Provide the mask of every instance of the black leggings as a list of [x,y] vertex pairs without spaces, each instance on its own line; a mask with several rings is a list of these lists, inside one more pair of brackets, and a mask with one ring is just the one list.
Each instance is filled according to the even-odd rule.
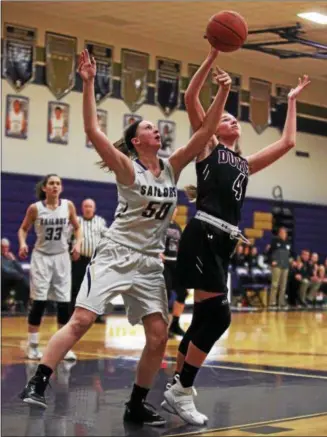
[[179,352],[185,356],[186,356],[190,340],[200,350],[208,354],[215,343],[229,327],[231,322],[231,314],[227,298],[224,294],[223,296],[216,296],[194,304],[194,308],[192,321],[181,342],[179,348]]
[[168,300],[170,300],[172,291],[175,291],[176,295],[176,301],[184,305],[188,293],[185,287],[184,287],[179,284],[176,272],[176,261],[165,261],[164,268],[164,276],[167,290]]

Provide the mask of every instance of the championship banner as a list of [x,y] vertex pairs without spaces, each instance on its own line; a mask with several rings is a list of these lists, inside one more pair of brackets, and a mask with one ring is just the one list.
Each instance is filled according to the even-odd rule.
[[135,51],[127,49],[122,49],[121,54],[122,73],[121,76],[121,93],[122,97],[129,109],[133,112],[137,111],[143,104],[146,101],[148,88],[147,79],[149,67],[149,55],[145,53]]
[[97,69],[95,80],[95,94],[96,102],[99,103],[104,99],[112,94],[113,84],[113,47],[103,44],[86,41],[85,43],[85,47],[89,51],[90,55],[94,57],[96,61]]
[[270,115],[271,107],[270,103],[271,99],[271,83],[269,82],[254,78],[250,78],[250,120],[252,125],[257,133],[260,134],[269,126],[270,122]]
[[280,131],[284,130],[283,129],[286,117],[288,104],[288,94],[291,90],[291,86],[282,85],[276,84],[276,102],[275,107],[274,120],[275,124]]
[[77,38],[58,34],[50,32],[46,32],[46,83],[51,91],[57,99],[60,99],[68,93],[75,86],[76,57]]
[[[97,118],[100,129],[106,136],[107,134],[107,110],[97,109]],[[93,144],[92,143],[86,135],[86,147],[89,148],[94,148]]]
[[26,97],[14,95],[7,95],[6,100],[6,123],[5,134],[7,137],[21,139],[27,139],[28,133],[28,127],[29,105],[29,99]]
[[181,68],[181,62],[165,58],[156,57],[156,83],[155,102],[167,117],[180,105],[180,90]]
[[33,80],[35,72],[36,35],[36,30],[31,28],[9,24],[5,24],[4,33],[3,56],[3,75],[14,88],[15,90],[20,91],[25,85]]
[[51,143],[67,145],[68,144],[69,128],[69,105],[65,103],[57,102],[48,102],[48,127],[47,140]]
[[[211,74],[210,72],[200,92],[200,101],[205,111],[207,111],[209,108],[211,104],[212,100],[212,81]],[[194,64],[188,64],[188,76],[190,81],[199,68],[199,66]]]
[[291,90],[291,86],[276,84],[276,102],[277,104],[286,103],[288,102],[288,95]]
[[230,78],[231,76],[232,82],[231,88],[225,107],[226,111],[228,112],[238,119],[240,119],[241,115],[241,96],[242,82],[242,78],[240,75],[232,73],[229,72]]

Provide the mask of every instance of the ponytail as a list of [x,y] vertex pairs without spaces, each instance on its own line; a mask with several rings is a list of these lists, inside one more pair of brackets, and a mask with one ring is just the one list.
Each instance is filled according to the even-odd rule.
[[[142,120],[138,120],[132,124],[127,127],[122,138],[113,144],[116,149],[132,160],[137,158],[137,153],[135,148],[131,140],[136,136],[137,129]],[[102,160],[95,163],[102,169],[106,169],[108,171],[112,171],[106,163]]]

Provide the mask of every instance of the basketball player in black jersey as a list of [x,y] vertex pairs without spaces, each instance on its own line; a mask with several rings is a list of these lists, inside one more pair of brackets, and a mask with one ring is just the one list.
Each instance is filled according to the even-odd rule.
[[182,229],[175,220],[178,212],[178,208],[176,208],[173,214],[168,228],[167,228],[165,244],[165,250],[162,256],[164,263],[164,274],[168,298],[169,301],[173,290],[176,294],[176,298],[173,305],[172,314],[172,320],[169,329],[169,338],[177,335],[182,337],[185,333],[180,326],[179,321],[180,317],[184,310],[185,302],[187,296],[187,292],[186,288],[180,285],[176,273],[176,266],[179,243],[182,235]]
[[[296,138],[296,98],[309,83],[308,77],[304,76],[299,82],[297,87],[291,90],[288,96],[288,108],[285,125],[281,138],[276,142],[246,158],[240,156],[234,151],[241,134],[240,125],[231,114],[224,113],[217,123],[216,136],[212,138],[203,151],[197,158],[196,167],[198,185],[197,192],[197,213],[184,230],[179,248],[177,267],[180,282],[187,288],[195,288],[193,320],[179,347],[175,383],[164,394],[165,400],[162,406],[167,410],[176,413],[188,423],[202,426],[208,418],[196,410],[193,400],[193,384],[198,371],[214,344],[229,327],[231,320],[229,305],[227,298],[227,271],[230,258],[238,239],[242,238],[238,226],[249,176],[265,168],[283,156],[294,147]],[[185,95],[185,101],[190,121],[194,132],[201,126],[205,113],[200,103],[199,94],[217,56],[217,51],[212,49],[208,56],[192,79]]]

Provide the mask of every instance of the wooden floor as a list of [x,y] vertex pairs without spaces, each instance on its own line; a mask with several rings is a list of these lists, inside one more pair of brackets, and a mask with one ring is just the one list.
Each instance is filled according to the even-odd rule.
[[[327,384],[327,311],[315,312],[270,312],[234,313],[231,327],[217,344],[208,357],[205,367],[212,370],[242,372],[246,369],[255,377],[256,373],[273,375],[282,382],[285,377],[299,376],[306,382],[310,383],[310,379]],[[131,327],[123,316],[108,317],[105,325],[95,325],[74,349],[80,361],[86,361],[104,358],[131,357],[139,358],[144,342],[142,326]],[[202,435],[211,436],[231,435],[238,436],[272,435],[289,436],[302,435],[327,436],[327,416],[322,410],[305,415],[285,416],[281,419],[266,421],[257,420],[221,428],[213,428],[210,433],[203,431]],[[6,365],[25,363],[24,350],[26,343],[26,319],[21,317],[2,318],[2,376],[6,371]],[[45,345],[50,336],[56,331],[55,318],[46,317],[41,330],[41,345]],[[174,339],[168,342],[166,358],[167,362],[174,360],[179,342]],[[190,314],[182,316],[181,325],[185,330],[190,322]],[[168,435],[200,435],[194,430],[183,434],[182,432]],[[327,403],[324,408],[327,414]]]

